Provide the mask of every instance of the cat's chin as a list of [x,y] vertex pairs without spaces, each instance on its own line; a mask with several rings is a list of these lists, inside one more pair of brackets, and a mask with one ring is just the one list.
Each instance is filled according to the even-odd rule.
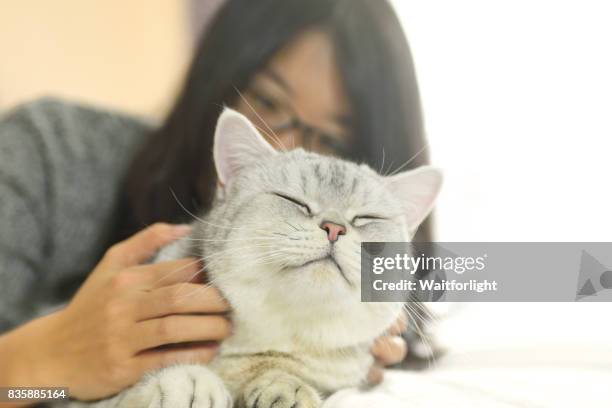
[[326,255],[326,256],[309,261],[301,265],[290,268],[295,272],[300,273],[303,278],[308,279],[312,279],[313,283],[320,285],[331,285],[334,287],[340,284],[342,285],[346,285],[350,288],[354,288],[357,285],[348,278],[346,268],[341,265],[332,255]]

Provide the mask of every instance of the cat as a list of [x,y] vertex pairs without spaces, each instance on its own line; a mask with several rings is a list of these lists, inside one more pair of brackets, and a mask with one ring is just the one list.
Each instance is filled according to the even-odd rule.
[[213,154],[220,186],[211,210],[193,223],[193,231],[189,239],[181,240],[163,249],[156,260],[176,259],[197,253],[204,261],[209,279],[224,295],[232,307],[233,334],[222,343],[218,355],[207,365],[186,364],[172,366],[147,375],[141,382],[110,399],[83,406],[93,407],[181,407],[320,408],[324,397],[337,390],[362,384],[374,360],[369,351],[373,343],[400,316],[402,303],[366,303],[360,301],[360,242],[365,241],[409,241],[431,209],[441,186],[441,172],[429,165],[391,176],[382,176],[367,166],[296,149],[289,151],[276,151],[242,114],[226,108],[220,116],[215,133]]

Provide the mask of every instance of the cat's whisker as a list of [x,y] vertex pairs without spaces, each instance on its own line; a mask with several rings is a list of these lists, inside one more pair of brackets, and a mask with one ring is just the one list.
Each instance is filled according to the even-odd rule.
[[[191,266],[200,262],[199,259],[194,260],[196,261],[190,262],[190,263],[179,268],[177,268],[169,272],[168,274],[164,275],[158,279],[152,284],[156,286],[164,280],[164,279],[169,277],[176,273],[177,273]],[[196,276],[198,274],[196,274],[192,276],[192,278]]]
[[387,175],[391,170],[392,169],[395,162],[393,159],[389,164],[387,168],[388,169],[383,170],[383,171],[382,175],[384,176],[388,176]]
[[255,228],[249,228],[250,224],[246,224],[240,227],[230,227],[222,225],[219,225],[203,219],[201,219],[197,220],[206,225],[207,225],[220,229],[228,230],[247,231],[252,231],[257,229]]
[[266,244],[252,244],[240,246],[229,248],[224,249],[214,253],[202,256],[199,258],[203,261],[208,261],[211,259],[220,258],[224,258],[229,254],[234,252],[243,251],[247,249],[270,248],[274,248],[274,245]]
[[277,249],[277,250],[266,252],[259,255],[258,257],[254,258],[255,261],[262,258],[269,257],[283,256],[287,256],[292,255],[284,249],[282,250]]
[[265,129],[261,127],[254,124],[253,124],[258,131],[269,138],[276,143],[280,150],[283,151],[287,151],[286,147],[282,143],[278,137],[278,136],[271,134]]
[[275,232],[274,231],[273,235],[277,235],[282,238],[279,239],[283,240],[287,240],[285,239],[294,240],[301,240],[303,239],[296,236],[283,233]]
[[217,228],[236,230],[249,230],[249,228],[241,227],[231,227],[223,226],[212,223],[197,216],[187,209],[178,198],[172,188],[169,188],[170,191],[175,200],[183,210],[197,221],[207,225],[213,226]]
[[[222,257],[213,258],[211,262],[207,261],[206,264],[207,267],[210,268],[214,267],[216,265],[221,261],[227,257],[227,253],[228,252],[224,253]],[[267,252],[265,253],[254,257],[250,257],[247,265],[244,266],[255,266],[256,264],[256,260],[263,256],[270,256],[274,254],[272,253]],[[273,248],[273,246],[269,246],[265,245],[267,246],[257,246],[254,248],[259,248],[263,249],[268,248]],[[239,248],[238,249],[242,251],[245,248],[243,247]]]
[[273,246],[258,246],[250,245],[248,246],[244,246],[228,249],[223,250],[218,253],[211,254],[203,256],[200,256],[199,261],[203,263],[205,269],[212,269],[224,261],[230,256],[235,253],[241,253],[248,249],[259,248],[263,249],[267,248],[271,248]]
[[421,302],[415,301],[416,302],[411,302],[411,305],[413,305],[417,307],[420,311],[422,313],[431,321],[435,323],[438,323],[440,319],[439,319],[437,315],[432,312],[426,305]]
[[288,225],[296,231],[300,232],[299,231],[301,230],[298,229],[293,225],[287,221],[285,220],[283,220],[284,223]]
[[433,346],[429,340],[429,335],[423,332],[421,324],[427,323],[421,319],[419,324],[415,317],[419,317],[419,313],[414,311],[409,303],[404,303],[403,307],[407,310],[406,314],[408,318],[412,319],[415,332],[417,333],[419,341],[425,346],[427,355],[426,358],[429,368],[436,366],[437,362],[435,358],[435,350]]
[[177,291],[177,300],[180,301],[184,301],[194,296],[204,294],[206,291],[215,286],[214,284],[215,280],[210,280],[200,286],[202,287],[194,290],[189,293],[182,295],[180,294],[181,290],[182,289],[187,287],[187,285],[184,286]]
[[[189,285],[187,285],[187,282],[184,282],[179,288],[176,295],[177,299],[181,299],[185,296],[181,296],[181,293],[183,289],[189,287]],[[192,276],[190,280],[192,279],[199,274],[204,272],[205,268],[203,267],[201,268],[200,268],[198,272],[193,275]]]
[[179,205],[185,212],[196,220],[204,222],[201,218],[197,216],[187,209],[180,201],[176,195],[174,191],[170,186],[169,189],[171,193],[175,200]]
[[384,167],[385,161],[385,150],[383,145],[382,150],[382,162],[378,172],[379,174],[383,174],[382,172]]
[[265,258],[258,260],[254,263],[254,266],[268,266],[273,264],[277,264],[282,268],[285,264],[286,266],[286,262],[282,262],[287,260],[287,258],[278,256],[280,257],[272,258]]
[[414,317],[418,318],[421,323],[426,323],[432,319],[433,317],[430,318],[425,310],[422,305],[419,304],[419,302],[410,301],[404,303],[404,308]]
[[276,133],[273,130],[267,123],[259,114],[248,101],[238,89],[235,86],[234,88],[240,97],[247,106],[257,117],[271,133],[274,136],[273,140],[277,143],[280,150],[286,152],[287,150]]
[[393,171],[391,174],[387,174],[385,175],[390,177],[397,174],[408,165],[421,154],[429,147],[429,143],[425,143],[422,148],[404,163]]
[[234,246],[210,253],[199,256],[201,257],[199,258],[205,261],[210,259],[214,259],[216,257],[220,257],[225,256],[230,253],[240,251],[244,251],[249,249],[266,248],[272,248],[276,246],[269,243],[256,243],[252,242],[244,245]]
[[250,242],[263,240],[268,241],[277,241],[286,239],[287,238],[269,237],[248,237],[250,238],[234,239],[205,239],[193,238],[187,239],[188,241],[201,242],[231,242],[252,241]]

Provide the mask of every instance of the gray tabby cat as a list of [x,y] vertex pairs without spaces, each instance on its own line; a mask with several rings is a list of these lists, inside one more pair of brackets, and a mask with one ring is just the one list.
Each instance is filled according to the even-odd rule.
[[342,388],[362,384],[373,361],[369,350],[374,340],[399,317],[402,303],[361,303],[360,298],[360,242],[365,241],[408,241],[430,211],[441,184],[439,170],[427,166],[385,178],[368,167],[295,149],[288,152],[276,152],[244,116],[227,108],[220,117],[215,136],[214,157],[220,184],[213,209],[196,223],[190,239],[180,241],[163,250],[157,260],[174,259],[197,254],[203,258],[212,284],[219,288],[232,306],[233,335],[222,343],[218,356],[208,365],[177,365],[149,374],[138,384],[110,399],[85,406],[108,407],[184,407],[313,408],[322,406],[322,397]]

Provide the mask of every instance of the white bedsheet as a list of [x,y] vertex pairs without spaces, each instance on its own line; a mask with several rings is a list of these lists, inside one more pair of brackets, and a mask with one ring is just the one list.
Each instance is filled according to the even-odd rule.
[[328,399],[324,408],[399,407],[492,407],[551,407],[612,408],[612,303],[568,303],[524,304],[473,304],[461,305],[438,325],[437,332],[439,338],[448,350],[448,354],[434,366],[424,372],[387,371],[384,383],[367,392],[354,389],[340,391]]

